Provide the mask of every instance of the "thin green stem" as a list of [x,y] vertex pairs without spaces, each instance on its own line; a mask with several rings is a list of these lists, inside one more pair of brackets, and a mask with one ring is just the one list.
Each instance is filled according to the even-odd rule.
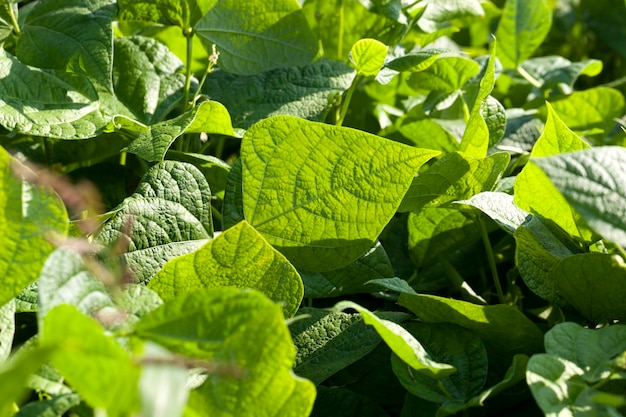
[[120,154],[120,158],[119,162],[121,166],[125,166],[126,164],[127,156],[127,152],[121,152]]
[[494,283],[500,303],[504,305],[505,300],[500,281],[497,269],[495,258],[489,238],[487,230],[485,225],[482,219],[479,216],[477,220],[480,227],[482,240],[486,251],[488,260]]
[[225,146],[226,140],[227,139],[223,136],[218,137],[217,146],[215,153],[215,156],[220,159],[223,159],[223,154]]
[[15,32],[18,37],[21,36],[22,32],[21,31],[11,3],[6,3],[5,5],[8,9],[9,16],[11,20],[11,23]]
[[357,75],[354,79],[350,87],[346,92],[341,104],[339,111],[339,116],[336,122],[336,126],[341,126],[343,123],[349,107],[353,94],[361,80],[361,76]]
[[532,85],[540,90],[542,86],[542,83],[525,70],[520,64],[517,68],[518,73]]

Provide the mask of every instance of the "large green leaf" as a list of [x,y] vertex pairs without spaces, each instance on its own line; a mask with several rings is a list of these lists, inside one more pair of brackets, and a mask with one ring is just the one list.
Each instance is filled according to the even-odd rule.
[[626,247],[626,192],[623,185],[626,180],[626,149],[619,147],[611,147],[607,146],[562,154],[545,158],[536,159],[532,160],[548,177],[571,206],[593,230],[605,238]]
[[316,298],[336,297],[340,295],[369,292],[373,290],[365,285],[370,281],[374,280],[394,277],[394,271],[387,254],[380,242],[377,242],[366,254],[352,263],[344,267],[334,270],[323,272],[312,272],[301,270],[299,271],[305,286],[305,297]]
[[453,152],[443,156],[426,171],[415,177],[400,206],[399,211],[409,211],[418,212],[424,208],[441,206],[456,200],[462,200],[484,191],[490,191],[502,175],[508,164],[510,157],[507,153],[500,152],[483,159],[477,159],[459,152]]
[[551,279],[555,282],[558,293],[566,302],[577,310],[582,316],[595,323],[602,323],[617,319],[622,320],[626,319],[626,306],[623,301],[626,297],[626,265],[620,256],[600,253],[583,253],[564,258],[551,272]]
[[506,231],[512,234],[519,227],[529,218],[529,213],[521,209],[514,204],[514,197],[509,194],[501,192],[492,192],[488,191],[474,195],[470,199],[456,202],[457,203],[474,207],[478,209],[487,215]]
[[[302,308],[298,313],[310,316],[292,324],[290,328],[297,352],[294,370],[297,374],[319,384],[332,375],[363,357],[370,352],[380,343],[381,339],[377,332],[371,327],[366,325],[360,314],[350,314],[310,308]],[[391,314],[383,312],[380,316],[395,321],[400,321],[407,316],[401,313]]]
[[181,70],[184,64],[161,43],[153,39],[141,36],[115,37],[115,51],[112,74],[116,99],[123,103],[132,113],[138,121],[144,124],[151,125],[161,121],[178,105],[183,96],[183,89],[185,82],[185,77]]
[[409,294],[403,293],[399,299],[399,304],[407,308],[423,321],[429,323],[453,323],[472,331],[484,341],[489,355],[489,362],[498,368],[505,369],[511,362],[514,355],[519,353],[532,354],[542,350],[543,335],[539,328],[514,307],[506,305],[493,305],[483,306],[457,300],[428,295]]
[[46,71],[24,65],[4,50],[0,49],[0,124],[10,131],[31,135],[69,139],[81,139],[94,136],[102,130],[107,123],[98,109],[96,93],[84,76],[50,70]]
[[116,6],[114,0],[44,0],[39,2],[27,15],[22,28],[23,33],[19,38],[16,49],[17,58],[26,64],[42,68],[81,73],[89,77],[93,83],[111,93],[113,89],[111,76],[113,56],[113,34],[112,23],[116,14]]
[[562,259],[581,252],[581,250],[567,233],[553,223],[540,217],[532,216],[515,230],[514,235],[516,242],[516,263],[520,275],[530,290],[546,300],[559,305],[567,304],[561,296],[554,281],[555,277],[552,273]]
[[274,69],[257,75],[240,76],[223,72],[214,72],[207,78],[203,91],[214,100],[223,104],[232,114],[234,126],[246,129],[260,120],[277,115],[291,115],[315,121],[322,121],[334,98],[349,88],[355,73],[349,66],[340,62],[327,60],[320,60],[305,66]]
[[294,267],[255,230],[247,222],[243,221],[227,230],[193,253],[173,259],[164,266],[149,283],[149,287],[156,292],[166,301],[180,295],[206,288],[222,286],[232,286],[240,288],[253,288],[263,293],[271,299],[283,305],[285,316],[290,317],[294,315],[302,300],[304,290],[302,281]]
[[498,57],[505,68],[515,68],[531,56],[538,46],[542,43],[549,31],[552,23],[552,11],[546,0],[507,0],[502,16],[495,35],[499,45],[497,53]]
[[426,208],[418,213],[410,213],[408,220],[408,229],[409,235],[408,246],[412,258],[419,267],[425,264],[449,253],[459,246],[479,240],[481,235],[481,229],[474,216],[454,208]]
[[398,356],[401,360],[417,372],[425,376],[438,380],[445,378],[457,371],[455,367],[446,363],[441,363],[434,359],[430,354],[415,337],[400,325],[391,321],[380,318],[365,308],[351,301],[341,301],[335,305],[334,311],[340,311],[350,308],[359,312],[363,318],[364,323],[371,325],[390,348],[394,354]]
[[144,176],[134,194],[125,199],[113,216],[103,227],[97,237],[100,242],[111,246],[123,238],[128,244],[128,252],[123,256],[139,282],[145,283],[153,277],[169,259],[194,251],[204,244],[213,234],[211,211],[211,196],[209,187],[203,174],[191,164],[171,161],[166,161],[152,167]]
[[441,404],[449,402],[465,402],[480,392],[486,380],[487,374],[487,353],[484,344],[480,338],[471,331],[453,324],[443,323],[434,324],[410,322],[403,325],[407,330],[418,339],[434,360],[452,365],[456,368],[457,372],[438,380],[414,372],[394,354],[391,360],[392,368],[402,384],[410,393],[423,399]]
[[165,25],[175,25],[185,29],[192,27],[218,0],[186,0],[182,1],[166,0],[118,0],[118,20],[145,21],[159,23]]
[[0,206],[3,210],[0,214],[0,229],[2,233],[0,239],[0,273],[3,277],[0,281],[0,305],[4,305],[19,293],[38,276],[47,256],[53,251],[54,245],[49,241],[50,236],[62,237],[67,232],[68,226],[67,212],[62,202],[54,192],[40,188],[24,180],[21,175],[28,171],[29,176],[34,175],[0,147]]
[[139,336],[150,339],[177,352],[211,359],[216,367],[209,380],[198,389],[191,392],[187,410],[191,416],[232,416],[257,415],[259,410],[265,410],[266,415],[308,415],[316,393],[312,383],[294,376],[291,371],[295,356],[295,350],[283,317],[281,307],[256,291],[235,289],[229,286],[200,290],[175,298],[141,320],[135,328]]
[[[550,219],[573,236],[578,236],[586,239],[590,238],[591,234],[587,227],[581,220],[579,214],[575,212],[565,199],[540,169],[532,164],[527,164],[518,175],[515,180],[514,191],[514,200],[516,205],[529,212]],[[530,156],[534,158],[548,156],[585,149],[590,147],[565,125],[551,108],[550,104],[547,104],[548,112],[548,118],[543,132],[534,146]]]
[[421,165],[439,153],[435,151],[412,148],[365,132],[307,121],[292,117],[276,117],[257,123],[247,132],[242,144],[241,155],[243,166],[243,198],[245,218],[274,246],[281,250],[294,265],[310,271],[327,271],[347,265],[360,257],[369,249],[395,212],[413,177]]
[[612,88],[602,87],[597,87],[586,90],[575,92],[561,99],[552,102],[552,106],[556,112],[567,126],[575,131],[582,132],[590,131],[594,129],[601,129],[605,134],[609,133],[615,124],[615,119],[620,118],[624,114],[624,110],[626,106],[623,94],[618,90]]
[[210,44],[215,44],[220,53],[219,66],[228,72],[245,75],[251,75],[279,67],[304,65],[310,63],[317,54],[317,43],[296,0],[270,0],[262,2],[243,2],[236,0],[221,0],[205,15],[197,22],[194,28],[210,51]]
[[44,324],[41,341],[44,346],[59,346],[51,358],[52,363],[80,395],[92,406],[106,409],[109,416],[116,417],[126,416],[130,412],[138,411],[139,407],[138,385],[140,370],[127,353],[111,336],[106,336],[97,322],[85,316],[72,305],[59,305],[50,311],[44,320]]
[[424,31],[428,33],[436,31],[443,28],[448,27],[453,20],[474,17],[484,17],[484,11],[479,0],[427,0],[425,6],[425,10],[417,22],[418,26]]

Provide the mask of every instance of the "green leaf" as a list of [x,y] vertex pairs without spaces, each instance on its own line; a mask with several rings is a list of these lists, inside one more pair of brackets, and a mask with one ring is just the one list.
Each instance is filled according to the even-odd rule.
[[36,372],[41,365],[49,359],[50,355],[54,349],[53,347],[38,347],[28,350],[19,355],[15,355],[8,361],[0,364],[0,391],[2,394],[0,397],[0,415],[5,416],[10,416],[14,415],[14,404],[22,400],[27,393],[26,386],[27,381],[30,375]]
[[454,152],[445,155],[434,163],[428,170],[415,177],[398,211],[409,211],[418,212],[424,208],[441,206],[456,200],[466,199],[483,191],[491,191],[507,167],[510,157],[507,153],[496,153],[484,159],[477,159],[459,152]]
[[545,334],[546,353],[563,358],[574,363],[584,371],[583,378],[589,383],[595,383],[610,376],[613,370],[610,365],[612,359],[626,351],[626,326],[622,325],[611,326],[598,329],[588,329],[571,322],[559,323]]
[[151,125],[163,121],[170,112],[178,105],[183,96],[185,77],[182,72],[183,64],[166,46],[154,39],[141,36],[115,37],[115,51],[112,74],[115,91],[115,98],[124,104],[132,113],[138,121],[146,125]]
[[349,56],[351,62],[357,71],[357,74],[367,77],[376,77],[382,68],[389,48],[388,46],[374,39],[362,39],[356,42],[351,49]]
[[566,304],[558,292],[552,273],[562,259],[574,254],[582,252],[581,250],[567,233],[553,223],[540,217],[532,216],[527,221],[517,228],[514,234],[516,242],[516,263],[520,275],[530,290],[547,300],[558,305]]
[[400,118],[398,122],[398,129],[401,134],[417,147],[442,151],[446,153],[450,153],[458,150],[458,139],[440,123],[437,120],[428,118],[416,118],[408,116]]
[[61,417],[72,408],[77,406],[81,403],[81,398],[78,394],[66,394],[55,396],[48,400],[28,403],[18,411],[15,417]]
[[384,67],[399,72],[416,72],[423,71],[434,63],[440,55],[450,51],[451,50],[440,48],[424,48],[426,49],[421,49],[415,52],[411,52],[407,54],[394,59],[386,63]]
[[557,266],[551,271],[551,278],[555,283],[559,294],[567,303],[573,307],[583,316],[594,323],[604,323],[615,319],[624,320],[626,316],[626,305],[622,302],[626,297],[626,265],[620,256],[600,253],[584,253],[569,256],[561,260]]
[[310,298],[318,298],[335,297],[341,295],[368,292],[372,290],[365,285],[371,280],[394,277],[394,272],[391,263],[382,245],[378,241],[366,254],[352,263],[346,266],[335,270],[324,272],[310,272],[302,270],[299,271],[305,286],[305,297]]
[[403,325],[409,332],[417,338],[434,360],[454,366],[457,372],[438,380],[429,377],[419,373],[415,373],[394,354],[391,359],[392,369],[402,384],[410,393],[423,399],[445,405],[449,401],[459,401],[464,402],[480,392],[486,380],[487,374],[487,355],[484,344],[481,339],[472,332],[456,325],[444,323],[436,324],[410,322]]
[[[581,220],[579,214],[573,211],[571,206],[539,168],[533,164],[527,164],[518,175],[515,181],[514,190],[515,204],[524,210],[552,220],[571,235],[589,239],[591,234],[587,227]],[[566,126],[558,117],[548,103],[548,118],[543,132],[533,148],[531,155],[532,160],[538,157],[548,156],[585,149],[590,147]]]
[[194,30],[202,40],[207,50],[211,50],[211,44],[215,44],[220,53],[219,66],[227,72],[245,75],[251,75],[279,67],[305,65],[311,62],[317,53],[317,41],[308,26],[299,4],[294,0],[269,0],[261,3],[255,2],[243,2],[235,0],[221,0],[195,24]]
[[113,245],[121,239],[127,240],[129,246],[124,258],[131,270],[135,273],[137,282],[147,283],[169,259],[194,251],[204,244],[213,234],[211,211],[211,195],[209,187],[202,173],[192,165],[173,161],[165,161],[152,167],[143,177],[134,194],[124,200],[112,218],[104,225],[96,239],[107,245]]
[[508,119],[506,111],[503,105],[496,99],[492,96],[488,96],[483,102],[480,109],[481,116],[485,120],[489,133],[489,147],[491,147],[498,143],[503,137],[506,131],[506,127],[508,123]]
[[504,68],[515,68],[531,56],[547,35],[552,23],[552,12],[546,0],[507,0],[504,9],[501,19],[495,34],[499,46],[497,54]]
[[[581,375],[585,372],[569,360],[546,354],[538,354],[530,358],[527,369],[527,383],[537,404],[546,415],[570,415],[575,416],[575,406],[579,397],[586,387]],[[597,414],[592,415],[607,416],[611,414]]]
[[171,300],[141,320],[136,327],[137,335],[149,339],[180,353],[211,359],[216,367],[209,380],[198,389],[191,392],[187,410],[191,416],[235,416],[254,415],[261,409],[266,411],[268,415],[307,415],[312,407],[315,391],[312,383],[294,376],[291,372],[295,357],[295,350],[283,317],[281,307],[256,291],[242,290],[230,287],[220,287],[192,292]]
[[146,132],[140,134],[127,148],[127,152],[136,154],[146,160],[151,162],[162,161],[169,148],[176,139],[186,133],[197,133],[204,132],[234,136],[229,114],[222,104],[212,101],[206,101],[191,110],[177,117],[150,126]]
[[395,212],[408,187],[410,181],[421,165],[439,152],[413,148],[361,131],[306,121],[292,117],[275,117],[258,123],[247,132],[242,143],[241,154],[243,169],[243,200],[246,219],[275,247],[285,254],[290,261],[305,270],[323,272],[347,265],[362,256],[371,246]]
[[341,301],[334,306],[333,311],[341,311],[350,308],[358,311],[361,315],[365,323],[371,325],[385,342],[398,357],[414,370],[421,374],[430,378],[441,379],[454,373],[458,370],[453,366],[446,363],[440,363],[433,359],[417,339],[401,326],[391,321],[379,318],[371,312],[355,303],[350,301]]
[[505,367],[509,365],[514,355],[520,353],[529,355],[542,350],[543,335],[536,325],[527,318],[517,309],[511,306],[501,304],[484,306],[473,304],[463,301],[428,295],[421,295],[401,294],[398,303],[411,311],[421,320],[428,323],[453,323],[472,331],[482,339],[487,349],[490,366]]
[[480,69],[479,64],[471,59],[460,56],[443,56],[434,61],[429,67],[421,71],[413,73],[406,79],[409,86],[415,89],[421,89],[451,93],[462,88],[470,79],[479,73]]
[[622,185],[626,178],[626,149],[619,147],[608,147],[595,148],[532,160],[545,173],[571,206],[593,230],[605,238],[626,247],[626,195]]
[[347,62],[349,49],[359,40],[371,36],[371,34],[381,32],[390,21],[383,16],[369,11],[360,1],[328,0],[306,0],[303,6],[303,12],[311,28],[319,40],[324,57],[333,60]]
[[164,0],[118,0],[118,20],[142,21],[159,23],[165,25],[175,25],[185,29],[190,28],[213,7],[217,0],[186,0],[182,1]]
[[475,222],[475,216],[453,208],[426,208],[418,213],[410,213],[408,220],[408,230],[409,234],[408,247],[412,258],[418,267],[422,266],[438,259],[439,256],[445,256],[457,247],[480,239],[481,230],[479,224]]
[[95,92],[82,75],[76,75],[59,72],[42,70],[24,65],[4,50],[0,50],[0,96],[2,100],[0,107],[0,124],[8,130],[29,135],[70,139],[82,139],[94,136],[102,130],[107,123],[98,109]]
[[541,89],[545,90],[554,87],[563,88],[564,85],[570,88],[564,91],[568,94],[572,93],[572,90],[577,79],[582,75],[586,75],[591,77],[596,76],[602,71],[603,65],[602,61],[593,59],[573,63],[567,59],[560,56],[547,56],[529,59],[522,63],[521,65],[526,72],[542,83]]
[[177,296],[202,289],[223,286],[232,286],[243,289],[248,288],[256,289],[274,301],[283,305],[285,317],[293,317],[303,298],[304,286],[296,269],[252,227],[247,222],[243,221],[224,232],[194,252],[171,260],[163,267],[149,283],[149,287],[167,301]]
[[[332,375],[370,353],[381,341],[380,337],[374,329],[366,325],[360,314],[350,314],[310,308],[303,308],[298,312],[311,317],[294,322],[290,328],[297,353],[294,368],[294,372],[318,385]],[[383,312],[380,317],[386,317],[395,322],[403,320],[407,316],[401,313],[395,315]]]
[[14,319],[16,308],[16,304],[14,300],[11,300],[1,307],[0,308],[0,364],[5,362],[11,352],[13,340],[15,332],[15,319]]
[[4,305],[36,279],[47,257],[55,247],[49,240],[51,236],[59,238],[67,234],[68,224],[67,213],[63,203],[52,190],[39,188],[22,178],[35,176],[31,171],[9,155],[4,149],[0,148],[0,206],[2,210],[0,217],[0,229],[2,233],[0,239],[0,273],[3,278],[0,282],[0,305]]
[[43,320],[51,309],[59,305],[68,304],[75,306],[79,311],[86,315],[92,315],[105,308],[115,306],[103,281],[94,275],[86,266],[80,254],[65,248],[58,248],[47,259],[38,280],[38,320]]
[[595,129],[601,129],[605,134],[611,131],[615,124],[615,120],[622,116],[626,107],[624,97],[621,92],[615,89],[604,87],[598,87],[573,93],[565,98],[560,100],[556,100],[551,103],[554,110],[568,127],[576,131],[583,132]]
[[209,75],[205,83],[203,92],[226,107],[232,115],[234,126],[246,129],[262,119],[278,115],[291,115],[314,121],[322,121],[328,109],[333,103],[334,98],[348,89],[354,78],[355,71],[344,63],[324,59],[308,65],[299,67],[280,68],[249,76],[240,76],[223,72],[215,72]]
[[526,375],[526,369],[528,361],[528,357],[524,355],[515,355],[511,364],[502,380],[464,403],[457,402],[453,401],[444,403],[437,413],[437,417],[443,417],[456,414],[461,411],[471,407],[476,407],[483,406],[485,401],[503,391],[514,386],[525,379]]
[[44,346],[61,346],[53,354],[51,362],[87,403],[94,407],[105,408],[110,417],[124,416],[139,409],[138,385],[140,370],[121,346],[111,336],[106,336],[98,323],[82,314],[76,307],[68,305],[59,305],[50,311],[45,318],[41,341]]
[[222,230],[225,230],[237,224],[241,221],[245,219],[243,211],[242,178],[242,162],[240,157],[233,164],[227,178],[222,214]]
[[488,216],[493,220],[502,228],[509,233],[513,234],[517,228],[521,226],[529,217],[529,213],[517,207],[514,203],[514,197],[508,194],[501,192],[491,192],[487,191],[475,195],[467,200],[457,201],[458,204],[468,205],[477,208]]
[[85,75],[98,87],[113,93],[111,74],[113,55],[113,33],[112,24],[116,14],[116,6],[114,0],[89,0],[78,2],[74,0],[48,0],[37,3],[27,15],[21,29],[23,33],[17,41],[16,56],[21,62],[35,67],[80,73]]
[[182,152],[170,150],[167,154],[166,158],[172,160],[189,163],[195,165],[204,175],[211,188],[212,195],[217,196],[219,200],[223,200],[226,187],[227,179],[231,169],[230,165],[224,161],[214,156],[195,153]]
[[484,11],[479,0],[428,0],[425,5],[425,10],[417,22],[418,25],[424,32],[431,33],[450,25],[450,21],[457,19],[461,19],[471,17],[484,17]]

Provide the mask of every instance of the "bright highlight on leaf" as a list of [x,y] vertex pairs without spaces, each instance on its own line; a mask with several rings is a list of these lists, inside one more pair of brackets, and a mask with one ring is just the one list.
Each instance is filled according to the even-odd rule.
[[376,77],[383,66],[389,47],[374,39],[362,39],[354,44],[350,52],[350,60],[356,69],[358,74],[367,77]]
[[370,134],[352,129],[305,121],[294,117],[276,117],[257,123],[247,132],[242,143],[241,155],[243,167],[243,202],[245,217],[270,243],[281,251],[295,266],[312,271],[327,271],[347,265],[363,255],[372,245],[384,227],[394,214],[412,179],[421,165],[440,152],[413,148]]

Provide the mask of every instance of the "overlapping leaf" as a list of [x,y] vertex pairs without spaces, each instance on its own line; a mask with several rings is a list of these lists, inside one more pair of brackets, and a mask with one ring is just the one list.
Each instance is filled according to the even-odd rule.
[[139,282],[148,282],[169,259],[194,251],[205,243],[213,234],[211,211],[211,196],[209,187],[203,174],[196,168],[189,164],[171,161],[166,161],[152,167],[144,176],[136,191],[122,203],[112,218],[104,226],[98,236],[98,240],[105,244],[113,245],[121,239],[128,243],[128,252],[123,256]]
[[408,147],[364,132],[321,124],[290,117],[276,117],[258,123],[249,130],[244,138],[241,153],[243,168],[243,199],[245,218],[274,246],[284,253],[295,266],[312,271],[327,271],[347,265],[362,256],[370,247],[395,212],[412,178],[422,164],[439,152]]

